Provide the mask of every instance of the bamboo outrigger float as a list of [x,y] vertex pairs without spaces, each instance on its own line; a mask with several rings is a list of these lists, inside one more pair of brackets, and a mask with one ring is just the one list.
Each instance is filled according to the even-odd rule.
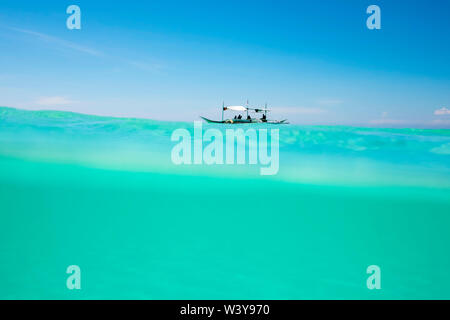
[[[250,108],[247,101],[247,106],[226,106],[223,102],[222,111],[222,120],[212,120],[201,116],[202,119],[209,123],[232,124],[240,124],[257,123],[280,124],[288,124],[287,119],[283,120],[267,120],[267,114],[270,110],[267,109],[267,103],[264,108]],[[224,119],[224,112],[228,110],[240,112],[246,112],[247,117],[245,119],[240,115],[236,116],[232,119]],[[261,118],[252,118],[249,114],[249,112],[253,112],[257,114],[262,113],[263,114]]]

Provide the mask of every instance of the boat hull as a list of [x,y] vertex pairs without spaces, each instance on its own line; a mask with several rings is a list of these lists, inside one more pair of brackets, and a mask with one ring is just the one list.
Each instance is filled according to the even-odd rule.
[[208,123],[212,123],[229,124],[243,124],[258,123],[277,124],[288,124],[287,120],[280,120],[282,121],[275,120],[271,120],[263,121],[259,119],[253,119],[249,120],[245,119],[229,119],[221,121],[212,120],[204,117],[200,117]]

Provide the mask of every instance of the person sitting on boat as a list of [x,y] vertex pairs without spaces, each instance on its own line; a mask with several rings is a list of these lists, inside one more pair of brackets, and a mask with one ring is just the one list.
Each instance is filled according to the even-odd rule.
[[237,118],[236,114],[234,117],[235,121]]
[[242,119],[242,115],[240,113],[238,117],[239,120]]
[[247,117],[247,120],[251,120],[251,118],[249,114]]
[[264,123],[265,122],[267,121],[266,115],[264,113],[261,119]]

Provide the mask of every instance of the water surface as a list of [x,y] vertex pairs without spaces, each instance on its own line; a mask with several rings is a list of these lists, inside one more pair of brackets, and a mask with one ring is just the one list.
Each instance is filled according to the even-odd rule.
[[[450,233],[450,130],[386,129],[280,125],[280,170],[277,176],[260,176],[258,166],[175,166],[171,161],[171,133],[178,128],[194,129],[191,123],[158,122],[150,120],[100,117],[53,111],[26,111],[0,107],[0,299],[345,299],[450,298]],[[78,264],[82,271],[82,290],[73,292],[66,288],[66,267]],[[372,291],[366,288],[366,267],[377,264],[382,270],[382,290]],[[204,125],[204,129],[218,126]]]

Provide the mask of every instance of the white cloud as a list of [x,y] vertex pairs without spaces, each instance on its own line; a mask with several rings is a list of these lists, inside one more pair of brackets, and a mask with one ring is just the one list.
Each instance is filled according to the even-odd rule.
[[164,68],[163,67],[161,64],[155,63],[148,63],[136,61],[128,61],[129,64],[135,67],[144,71],[148,71],[152,72],[159,71]]
[[27,34],[33,36],[38,39],[48,43],[52,43],[66,48],[71,49],[87,54],[95,56],[103,56],[102,53],[94,49],[79,45],[75,43],[51,36],[46,34],[24,29],[14,28],[8,28],[20,33]]
[[377,119],[369,121],[369,125],[380,126],[404,126],[420,128],[424,128],[445,127],[450,127],[450,119],[437,119],[430,121],[405,120],[384,118],[385,119]]
[[30,30],[15,28],[10,27],[9,29],[17,32],[31,36],[45,43],[49,43],[53,45],[57,48],[69,49],[73,50],[96,57],[111,58],[124,64],[127,64],[132,66],[143,71],[152,72],[158,72],[165,68],[165,66],[158,62],[153,63],[149,63],[121,58],[111,56],[104,53],[98,50],[59,38],[46,34]]
[[54,106],[63,106],[73,104],[77,102],[68,99],[64,97],[56,96],[52,96],[54,97],[43,97],[39,98],[36,102],[38,105],[45,106],[53,107]]
[[326,112],[326,111],[320,108],[302,107],[284,107],[278,108],[277,106],[277,108],[273,110],[278,113],[289,114],[294,114],[309,115],[322,114]]
[[433,120],[431,123],[435,125],[443,125],[450,126],[450,119],[445,120],[443,119],[435,119],[437,120]]
[[380,119],[372,120],[368,123],[376,125],[391,124],[405,124],[409,123],[409,121],[403,120],[392,119],[382,118],[384,119]]
[[437,115],[450,115],[450,109],[445,108],[447,107],[442,107],[442,108],[435,110],[434,114]]
[[327,106],[332,106],[339,105],[343,103],[343,101],[338,99],[321,99],[323,100],[319,100],[316,102],[320,105]]

